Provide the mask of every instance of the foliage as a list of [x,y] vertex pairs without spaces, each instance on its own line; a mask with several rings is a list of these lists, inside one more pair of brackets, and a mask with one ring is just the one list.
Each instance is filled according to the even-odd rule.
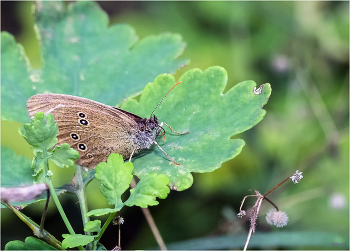
[[156,201],[156,197],[163,199],[165,199],[170,191],[168,187],[169,180],[166,176],[153,173],[147,176],[138,183],[135,188],[130,190],[130,197],[123,204],[121,196],[128,189],[133,177],[132,172],[134,168],[133,164],[130,162],[124,162],[123,158],[120,154],[111,153],[106,162],[102,162],[96,166],[96,173],[95,175],[96,179],[101,181],[101,185],[100,189],[102,194],[106,197],[109,204],[111,205],[115,205],[115,209],[96,209],[91,211],[86,215],[91,216],[99,216],[116,212],[121,210],[124,205],[126,205],[130,207],[136,205],[144,208],[160,204]]
[[[295,186],[287,186],[272,195],[287,212],[291,220],[287,228],[301,234],[293,235],[296,240],[283,247],[284,242],[275,244],[281,247],[293,249],[307,236],[309,241],[306,248],[327,249],[331,248],[311,234],[313,230],[327,231],[330,236],[349,232],[348,189],[349,185],[348,96],[349,13],[348,2],[141,2],[128,5],[124,2],[98,2],[101,7],[108,10],[112,23],[128,23],[132,25],[140,38],[163,32],[179,32],[189,45],[183,55],[191,59],[191,68],[206,69],[212,65],[222,65],[230,75],[224,93],[241,80],[253,79],[258,83],[270,82],[275,92],[265,108],[269,111],[262,123],[239,136],[247,143],[244,149],[234,160],[223,163],[222,167],[209,175],[194,174],[195,182],[192,187],[180,196],[175,194],[162,202],[160,207],[153,208],[152,213],[166,243],[204,236],[214,232],[238,236],[244,232],[243,228],[224,228],[236,222],[236,218],[227,216],[226,210],[229,206],[233,216],[248,188],[255,188],[263,192],[278,180],[296,169],[303,170],[307,181]],[[27,71],[28,60],[23,56],[25,51],[33,68],[39,69],[41,64],[36,37],[32,28],[30,2],[18,2],[17,15],[22,20],[21,33],[16,35],[16,41],[22,43],[15,46],[12,37],[7,51],[2,53],[2,116],[10,120],[13,115],[27,122],[25,102],[29,96],[40,91],[33,90],[33,81],[40,71]],[[141,212],[127,210],[123,215],[133,223],[123,225],[123,248],[136,249],[154,246],[155,242],[141,218]],[[19,124],[2,121],[2,142],[16,150],[17,154],[29,156],[17,132]],[[96,182],[87,190],[92,199],[88,199],[89,207],[108,207],[105,197],[97,197],[98,189]],[[270,240],[277,233],[271,231],[261,238],[259,232],[254,235],[260,241],[253,246],[260,249],[265,246],[260,240]],[[13,94],[13,102],[9,102],[8,110],[4,111],[6,89]],[[20,236],[18,228],[1,233],[7,239],[13,234]],[[1,225],[9,224],[11,217],[4,210]],[[8,79],[14,78],[16,85],[5,85],[5,71]],[[183,126],[177,127],[167,120],[161,119],[176,130],[183,131]],[[223,242],[219,239],[213,239],[213,247],[217,249]],[[162,72],[158,72],[144,83],[140,90]],[[187,69],[181,69],[174,75],[177,80]],[[12,66],[4,63],[6,57],[11,58]],[[338,207],[331,202],[340,197]],[[111,230],[111,237],[105,239],[115,239],[115,232]],[[166,133],[167,142],[172,137]],[[98,85],[106,85],[101,80]],[[122,102],[116,100],[111,105]],[[5,31],[7,22],[3,22]],[[161,153],[158,158],[165,158]],[[131,97],[133,93],[122,98]],[[115,247],[109,244],[108,249]],[[166,105],[167,99],[161,105]]]
[[35,182],[41,183],[46,181],[44,174],[46,174],[48,170],[45,170],[49,159],[53,160],[58,166],[63,167],[68,167],[74,165],[74,160],[78,159],[79,155],[77,151],[70,148],[69,144],[65,143],[59,146],[54,146],[57,142],[58,126],[54,121],[53,115],[49,114],[46,117],[43,112],[38,112],[35,116],[30,124],[29,123],[25,124],[23,128],[21,128],[20,133],[32,147],[34,152],[35,156],[32,162],[32,167],[34,171]]
[[[155,145],[151,152],[133,160],[136,175],[141,178],[155,171],[170,177],[170,184],[172,189],[181,191],[186,189],[192,185],[193,179],[191,172],[211,172],[220,167],[222,163],[237,156],[241,151],[244,145],[244,141],[240,139],[229,139],[233,136],[251,128],[261,120],[266,112],[262,108],[267,101],[271,93],[270,84],[265,85],[261,94],[257,95],[252,92],[257,83],[250,81],[246,81],[238,84],[223,95],[227,79],[227,73],[222,67],[211,67],[203,72],[198,69],[190,70],[180,77],[182,83],[174,88],[155,112],[158,118],[168,124],[177,131],[190,133],[185,135],[177,135],[166,128],[166,143],[160,138],[158,143],[166,153],[180,163],[180,166],[176,166],[169,162],[161,151]],[[139,102],[133,99],[123,104],[122,108],[129,111],[134,112],[144,117],[150,114],[164,94],[160,91],[170,89],[176,81],[170,75],[160,75],[144,89]]]
[[[179,136],[168,139],[168,146],[163,146],[169,153],[182,152],[184,165],[167,172],[170,166],[155,154],[145,154],[143,164],[137,159],[138,172],[134,172],[142,179],[130,192],[130,197],[123,203],[121,197],[130,184],[134,167],[131,162],[125,163],[121,155],[111,154],[106,163],[100,163],[96,168],[95,178],[101,181],[101,192],[113,208],[100,208],[85,214],[86,208],[84,192],[91,175],[84,175],[78,166],[73,182],[64,186],[67,191],[74,193],[78,196],[86,228],[99,233],[95,236],[75,234],[61,206],[53,189],[48,161],[50,159],[60,167],[70,167],[78,157],[78,152],[70,148],[68,144],[57,146],[58,126],[51,114],[36,113],[31,123],[27,123],[20,129],[20,133],[33,149],[34,157],[31,166],[34,171],[34,182],[48,183],[54,200],[70,234],[63,234],[62,248],[81,247],[90,243],[94,249],[110,221],[106,222],[102,228],[89,222],[88,216],[110,214],[109,219],[124,206],[139,206],[145,208],[151,205],[157,205],[156,197],[165,199],[170,191],[168,184],[174,190],[183,190],[191,186],[193,179],[190,172],[207,172],[217,169],[222,162],[238,155],[245,142],[241,140],[229,140],[223,143],[218,136],[228,137],[248,129],[260,121],[266,113],[261,109],[272,91],[268,84],[261,95],[253,94],[253,88],[257,85],[251,81],[240,84],[221,98],[227,79],[226,71],[219,67],[213,67],[203,72],[196,70],[190,71],[181,78],[183,83],[176,91],[168,96],[169,101],[158,108],[157,113],[164,114],[165,108],[178,109],[183,107],[182,119],[192,122],[178,121],[189,130],[193,130],[192,136],[183,142]],[[159,72],[173,71],[186,61],[174,61],[184,45],[178,35],[166,34],[145,39],[130,51],[130,46],[136,41],[129,26],[118,25],[107,28],[105,14],[92,2],[81,2],[70,4],[66,11],[62,2],[38,2],[35,11],[36,24],[42,47],[43,68],[39,71],[33,71],[27,63],[25,68],[26,57],[21,47],[15,44],[13,37],[7,33],[1,34],[5,68],[9,70],[2,75],[3,85],[3,119],[25,121],[23,111],[25,107],[23,103],[30,95],[47,91],[79,95],[112,104],[120,102],[125,97],[137,94],[144,80]],[[125,105],[127,110],[138,110],[139,115],[146,112],[137,106],[155,106],[154,98],[161,99],[164,87],[169,90],[175,79],[164,73],[146,88],[139,103],[129,100]],[[204,159],[209,141],[213,146],[220,145],[221,150]],[[22,74],[9,75],[14,63],[11,59],[16,55],[15,63],[21,64]],[[151,72],[144,68],[144,60],[152,67]],[[199,91],[188,96],[189,88],[195,88]],[[240,98],[238,105],[234,108],[231,100]],[[202,153],[202,158],[191,160],[196,153]],[[208,103],[201,104],[202,96],[207,96]],[[230,120],[217,124],[218,119],[234,118]],[[12,106],[17,106],[15,114],[8,109]],[[122,79],[130,73],[133,77],[126,81]],[[21,96],[13,96],[14,86]],[[154,167],[155,160],[159,158],[160,167]],[[204,128],[200,126],[203,120],[208,120]],[[102,82],[106,84],[102,88],[95,83]],[[234,120],[235,124],[232,130],[225,130],[231,126]],[[216,118],[212,112],[222,110],[223,114],[216,112]],[[41,232],[34,232],[39,237],[43,237]],[[106,43],[96,43],[99,39]],[[19,82],[15,76],[23,78]],[[232,109],[233,113],[224,112]],[[33,224],[23,219],[28,225]],[[118,71],[114,71],[116,63]],[[208,108],[202,110],[200,106]]]
[[27,237],[24,242],[18,240],[9,242],[5,245],[5,250],[57,250],[43,241],[39,239],[32,237]]
[[47,92],[62,93],[81,96],[110,105],[121,103],[125,99],[140,92],[146,83],[153,80],[160,73],[171,73],[188,62],[188,60],[175,60],[182,52],[185,45],[179,35],[169,33],[145,38],[138,42],[135,32],[131,26],[123,24],[108,27],[108,17],[98,6],[95,2],[81,2],[64,7],[64,2],[38,2],[34,13],[41,47],[41,54],[44,64],[40,71],[33,70],[30,66],[21,45],[16,44],[13,36],[5,32],[1,33],[2,71],[1,77],[2,107],[2,119],[23,122],[28,122],[25,109],[28,98],[34,94]]

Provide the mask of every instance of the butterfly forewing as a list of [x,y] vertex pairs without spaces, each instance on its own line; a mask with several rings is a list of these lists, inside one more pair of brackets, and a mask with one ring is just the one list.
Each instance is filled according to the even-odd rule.
[[27,108],[30,118],[34,117],[35,113],[40,112],[47,114],[51,113],[54,117],[59,126],[58,144],[67,143],[73,148],[79,152],[79,159],[77,163],[85,167],[93,168],[99,163],[106,160],[110,153],[115,152],[122,155],[126,160],[137,147],[134,137],[137,135],[138,123],[142,118],[131,113],[87,99],[68,95],[52,94],[40,94],[31,97],[27,103]]

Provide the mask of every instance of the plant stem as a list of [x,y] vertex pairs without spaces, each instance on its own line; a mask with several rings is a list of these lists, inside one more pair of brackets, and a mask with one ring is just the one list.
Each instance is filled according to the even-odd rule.
[[[155,223],[151,214],[148,208],[141,208],[144,215],[146,219],[159,246],[161,250],[167,250],[166,246]],[[132,188],[135,188],[136,186],[136,182],[134,178],[133,177],[131,184],[130,184]]]
[[270,204],[274,206],[277,211],[279,211],[278,207],[270,200],[266,197],[263,197],[263,199],[264,199],[270,203]]
[[246,251],[251,237],[252,232],[252,228],[250,228],[247,238],[243,251]]
[[75,233],[68,219],[65,214],[57,196],[55,192],[50,178],[47,179],[47,184],[49,185],[50,191],[52,195],[53,199],[60,214],[70,234],[75,234]]
[[[51,180],[51,178],[47,178],[46,180],[48,185],[49,185],[50,191],[52,195],[53,199],[60,214],[68,230],[71,235],[74,235],[75,233],[68,219],[65,214],[63,209],[56,194],[53,186]],[[81,250],[85,250],[82,246],[78,246],[78,249]]]
[[43,232],[44,228],[44,224],[48,208],[49,201],[50,197],[50,191],[48,185],[46,185],[47,189],[47,198],[45,206],[41,220],[40,227],[40,232]]
[[266,196],[273,191],[282,184],[288,180],[291,176],[290,176],[284,180],[277,185],[273,188],[268,191],[268,192],[263,195],[265,197]]
[[57,249],[62,250],[63,250],[60,240],[59,242],[55,237],[45,230],[40,231],[40,226],[25,215],[21,212],[19,211],[10,204],[8,203],[3,203],[3,204],[14,212],[25,224],[29,226],[29,229],[30,227],[34,234],[34,235],[38,237]]
[[[85,194],[85,188],[82,175],[82,167],[81,167],[78,165],[76,165],[76,172],[75,176],[77,185],[77,189],[76,194],[78,198],[80,207],[83,224],[84,228],[86,224],[86,223],[90,221],[90,219],[87,215],[88,210],[86,197]],[[85,232],[85,235],[93,235],[89,232]]]
[[[81,214],[82,219],[83,223],[83,227],[85,227],[86,223],[90,221],[90,219],[87,215],[88,209],[87,205],[86,194],[85,195],[86,188],[83,181],[82,172],[82,167],[78,165],[75,165],[76,167],[75,179],[76,183],[77,190],[75,192],[78,198]],[[97,247],[93,244],[96,242],[91,242],[93,243],[90,243],[86,246],[88,250],[92,249],[93,251]],[[85,232],[85,235],[90,236],[93,234],[90,232]]]
[[118,246],[121,250],[121,224],[118,224],[119,229],[118,234]]
[[115,215],[118,212],[113,212],[115,213],[111,213],[106,221],[103,226],[98,235],[95,239],[97,241],[99,241],[106,229],[110,223],[113,219]]

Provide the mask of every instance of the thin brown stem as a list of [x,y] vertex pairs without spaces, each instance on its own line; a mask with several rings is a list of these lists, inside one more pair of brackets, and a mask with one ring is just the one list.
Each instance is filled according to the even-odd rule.
[[277,211],[279,211],[278,207],[270,200],[266,197],[263,197],[263,199],[265,199],[267,201],[276,208]]
[[270,193],[276,189],[278,187],[288,180],[290,177],[289,175],[289,177],[285,179],[285,180],[281,182],[273,188],[268,191],[268,192],[263,195],[263,197],[265,197]]
[[118,241],[118,245],[121,250],[121,228],[120,224],[118,224],[119,230]]
[[[161,250],[167,250],[167,249],[164,242],[156,225],[150,212],[148,208],[141,208],[144,215],[146,219],[159,246]],[[133,179],[130,185],[131,185],[132,189],[136,187],[136,182],[134,178]]]
[[50,190],[48,186],[49,185],[45,185],[47,186],[47,198],[46,203],[42,216],[40,226],[40,230],[39,228],[40,233],[42,233],[44,229],[44,224],[48,208],[49,201],[50,197]]

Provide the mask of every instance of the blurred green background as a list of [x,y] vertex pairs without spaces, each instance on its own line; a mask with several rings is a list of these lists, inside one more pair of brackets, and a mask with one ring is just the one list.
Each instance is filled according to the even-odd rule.
[[[236,235],[245,234],[249,226],[248,221],[238,221],[235,215],[244,196],[250,194],[249,189],[256,189],[263,194],[297,170],[303,171],[304,178],[296,185],[289,180],[268,197],[289,215],[289,223],[284,229],[278,229],[267,224],[264,215],[271,207],[267,202],[262,204],[256,231],[272,233],[287,231],[326,231],[345,236],[349,235],[349,2],[140,2],[102,2],[98,4],[110,15],[110,23],[128,23],[134,27],[139,38],[164,32],[180,33],[187,46],[181,58],[191,58],[191,63],[174,74],[176,79],[189,69],[198,68],[204,70],[210,66],[219,65],[227,70],[229,79],[226,91],[243,80],[254,80],[257,84],[270,83],[273,91],[270,100],[264,108],[268,111],[263,121],[253,128],[238,136],[247,142],[240,155],[212,173],[194,174],[194,185],[184,192],[171,192],[167,200],[161,200],[159,206],[149,208],[166,243],[178,242],[195,238],[231,234]],[[11,32],[23,46],[33,68],[37,69],[41,67],[39,47],[33,27],[32,2],[5,2],[1,1],[1,30]],[[132,208],[121,212],[126,221],[122,227],[122,249],[138,249],[156,247],[156,242],[139,208]],[[18,239],[23,240],[32,234],[28,227],[7,210],[1,210],[1,249],[8,241]],[[2,121],[1,128],[1,144],[11,147],[20,155],[25,155],[32,159],[32,151],[18,133],[19,123]],[[60,198],[76,232],[82,233],[80,213],[76,198],[70,194]],[[51,201],[45,228],[60,240],[67,231],[54,205]],[[94,180],[88,187],[89,210],[107,206],[107,202],[98,191],[99,184]],[[101,241],[109,250],[117,244],[117,226],[110,226]],[[26,207],[23,212],[39,223],[44,203]],[[54,173],[61,174],[59,179],[54,181],[56,186],[62,185],[72,178],[74,170],[61,170],[52,166]],[[295,249],[334,249],[330,244],[324,247],[289,247]],[[256,201],[247,199],[245,210]],[[336,248],[349,248],[348,238],[345,247]]]

